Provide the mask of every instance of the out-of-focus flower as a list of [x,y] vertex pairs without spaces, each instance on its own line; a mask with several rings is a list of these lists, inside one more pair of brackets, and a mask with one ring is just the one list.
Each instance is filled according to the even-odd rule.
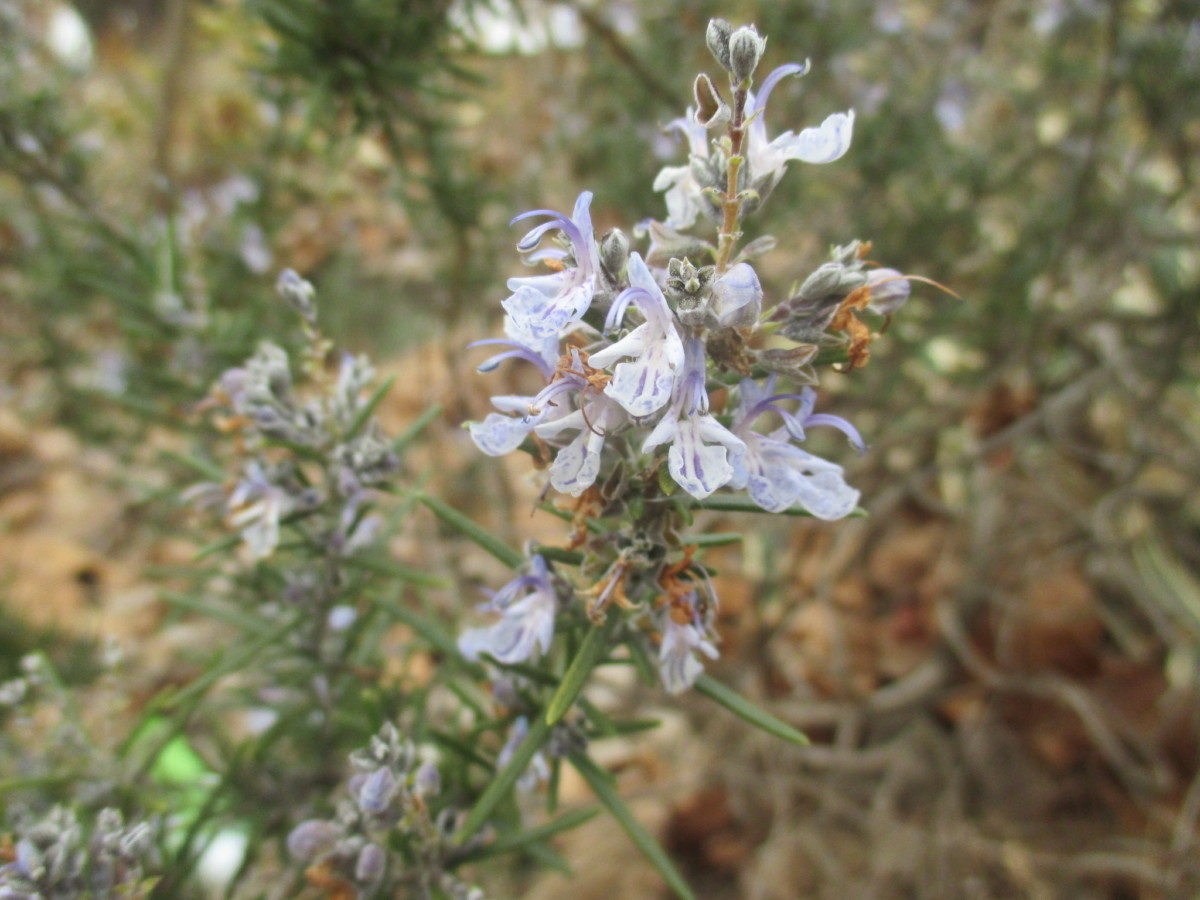
[[486,608],[500,613],[500,619],[490,626],[469,629],[460,636],[458,644],[460,651],[469,659],[476,660],[485,653],[502,663],[517,663],[548,652],[553,636],[558,600],[548,565],[541,555],[531,556],[529,573],[513,579],[493,595]]
[[659,670],[665,689],[672,694],[677,694],[691,687],[703,670],[703,665],[696,654],[701,653],[715,660],[720,654],[707,636],[707,628],[699,613],[696,596],[693,592],[665,609],[662,627],[662,638],[659,655]]
[[227,506],[231,524],[241,530],[242,538],[254,558],[261,559],[270,555],[279,543],[281,519],[295,508],[294,498],[288,492],[269,478],[262,464],[254,459],[245,464],[243,477],[238,481],[228,499]]
[[[535,790],[538,785],[549,780],[550,768],[544,754],[540,751],[533,756],[528,767],[518,779],[517,786],[520,790],[527,792]],[[499,770],[511,759],[517,748],[525,738],[528,732],[528,721],[525,716],[520,716],[511,725],[505,745],[497,757],[496,765]]]

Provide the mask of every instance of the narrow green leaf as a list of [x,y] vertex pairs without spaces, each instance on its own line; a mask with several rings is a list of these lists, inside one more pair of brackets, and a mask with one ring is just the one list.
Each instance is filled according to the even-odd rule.
[[229,476],[226,472],[214,463],[197,457],[188,455],[171,450],[165,450],[161,452],[163,457],[193,470],[199,474],[215,482],[222,482]]
[[705,535],[697,535],[681,538],[681,543],[685,545],[694,545],[701,548],[724,546],[741,542],[745,536],[739,532],[725,532]]
[[283,646],[287,636],[305,620],[305,616],[298,616],[277,630],[267,632],[264,636],[249,644],[232,646],[223,653],[220,660],[193,681],[166,700],[164,710],[177,710],[184,706],[188,701],[205,693],[220,679],[245,667],[257,656],[269,648]]
[[440,405],[436,404],[423,411],[393,443],[393,450],[398,453],[403,453],[412,442],[421,435],[426,428],[442,414],[443,410]]
[[565,857],[550,845],[534,843],[527,845],[524,849],[534,863],[535,867],[557,872],[569,879],[573,877],[574,873]]
[[446,656],[457,657],[459,653],[455,639],[436,622],[408,608],[398,601],[383,597],[377,597],[374,603],[405,625],[409,627],[427,643]]
[[560,816],[544,824],[514,835],[505,835],[478,849],[464,855],[464,861],[472,861],[518,850],[530,845],[544,842],[558,834],[578,827],[595,817],[600,811],[598,807],[591,806],[564,813]]
[[417,498],[447,525],[456,530],[511,568],[518,568],[524,561],[524,556],[484,529],[462,513],[454,509],[439,499],[427,494],[419,494]]
[[[690,505],[693,509],[710,511],[764,513],[765,511],[746,496],[735,494],[715,494],[701,501],[693,501]],[[792,507],[784,510],[779,514],[798,517],[811,517],[811,513],[801,507]],[[857,508],[850,513],[848,517],[864,517],[869,514],[863,508]]]
[[630,656],[630,662],[636,667],[643,682],[648,685],[658,684],[658,676],[656,667],[650,658],[642,641],[635,640],[626,643]]
[[241,536],[240,532],[234,532],[217,539],[201,548],[196,552],[195,561],[198,562],[212,555],[223,552],[233,547],[241,540]]
[[574,566],[580,565],[583,561],[584,556],[581,552],[557,547],[542,545],[537,545],[535,552],[548,560]]
[[804,734],[756,706],[731,689],[706,674],[701,674],[693,686],[702,693],[753,725],[773,735],[800,745],[807,745],[811,742]]
[[591,627],[566,671],[558,688],[548,704],[545,717],[548,724],[553,725],[563,717],[576,700],[588,677],[599,661],[607,648],[608,639],[615,617],[610,615],[605,623]]
[[577,751],[568,755],[572,764],[589,785],[598,798],[614,817],[636,846],[659,873],[667,884],[682,900],[696,900],[694,894],[668,855],[649,832],[638,821],[620,796],[610,775],[598,767],[585,753]]
[[546,805],[547,813],[553,815],[557,810],[561,785],[562,757],[552,754],[550,761],[550,775],[548,781],[546,793]]
[[556,675],[537,666],[521,663],[504,663],[485,653],[485,655],[490,663],[500,670],[517,674],[533,682],[555,688],[560,684],[560,678]]
[[388,559],[359,556],[348,556],[343,561],[347,566],[361,568],[382,575],[392,577],[398,580],[426,587],[439,588],[446,588],[450,586],[449,580]]
[[455,753],[490,772],[494,770],[493,764],[467,742],[449,734],[431,728],[429,733],[435,743]]
[[525,772],[534,756],[546,741],[551,728],[543,715],[533,716],[528,732],[507,763],[489,783],[454,836],[455,843],[462,844],[479,831],[486,823],[500,803],[508,797],[520,776]]
[[227,604],[219,603],[172,592],[164,592],[163,599],[168,603],[232,625],[244,632],[261,634],[275,631],[277,623],[246,614]]
[[390,375],[376,389],[358,412],[346,432],[344,438],[348,440],[354,437],[365,427],[371,416],[396,381],[396,375]]
[[[574,522],[574,516],[570,511],[559,508],[548,502],[538,504],[537,508],[554,516],[564,521],[570,522]],[[605,528],[602,522],[593,518],[587,518],[585,521],[585,527],[591,532],[595,534],[601,534],[605,532]]]

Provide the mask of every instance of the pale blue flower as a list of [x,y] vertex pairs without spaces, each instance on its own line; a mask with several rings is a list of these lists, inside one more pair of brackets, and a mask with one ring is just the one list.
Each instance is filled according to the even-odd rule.
[[815,164],[831,163],[844,155],[850,146],[855,115],[853,110],[829,115],[820,126],[805,128],[798,134],[788,130],[772,139],[768,137],[765,120],[766,107],[773,88],[784,77],[804,74],[809,70],[806,64],[786,64],[775,69],[764,80],[758,93],[747,100],[747,113],[750,120],[745,148],[750,180],[764,196],[781,178],[788,162],[794,160]]
[[475,341],[467,346],[468,350],[480,346],[500,346],[508,349],[490,357],[477,366],[477,371],[484,373],[493,371],[506,359],[522,359],[534,364],[548,381],[552,377],[559,354],[559,341],[556,333],[540,335],[529,328],[526,320],[507,317],[505,321],[506,338]]
[[527,396],[504,395],[492,397],[492,403],[500,412],[489,413],[482,422],[468,423],[468,431],[476,446],[484,453],[490,456],[503,456],[518,448],[525,439],[542,420],[545,413],[535,414],[530,411],[533,397]]
[[[804,440],[806,428],[815,425],[828,425],[842,430],[857,449],[866,449],[857,430],[846,420],[833,415],[812,413],[816,393],[807,387],[800,394],[773,394],[774,379],[771,375],[762,386],[747,378],[740,385],[740,405],[732,428],[745,442],[746,450],[730,483],[733,488],[746,489],[752,501],[769,512],[778,512],[799,505],[818,518],[826,520],[840,519],[854,510],[860,493],[846,484],[841,467],[792,445],[791,440]],[[752,430],[753,422],[768,411],[778,414],[784,426],[769,434],[761,434]],[[778,404],[793,399],[800,401],[796,412],[789,412]]]
[[551,485],[560,492],[577,496],[594,483],[600,472],[603,448],[607,437],[628,422],[628,417],[623,408],[604,395],[593,392],[580,393],[578,409],[539,423],[535,429],[538,436],[553,442],[565,431],[578,431],[576,437],[559,449],[549,471]]
[[[770,138],[766,129],[765,116],[767,103],[774,87],[783,77],[806,74],[807,63],[780,65],[765,78],[759,91],[748,95],[746,105],[745,173],[748,185],[764,197],[776,186],[790,161],[795,160],[815,164],[831,163],[844,155],[850,146],[855,115],[853,110],[828,116],[819,126],[804,129],[798,134],[790,130]],[[653,185],[654,190],[664,192],[669,214],[664,224],[675,229],[688,229],[702,212],[717,216],[719,208],[712,199],[711,190],[723,192],[726,186],[720,176],[723,162],[707,138],[704,127],[695,122],[693,112],[690,108],[686,117],[672,121],[668,127],[680,131],[688,142],[689,158],[687,165],[666,167],[660,171]]]
[[670,400],[677,373],[684,362],[684,351],[674,315],[668,306],[662,291],[639,254],[630,253],[628,264],[629,287],[614,300],[606,324],[606,331],[618,328],[629,305],[635,303],[646,320],[620,340],[592,354],[588,363],[598,368],[606,368],[621,359],[629,357],[629,361],[617,363],[605,392],[633,416],[640,418],[659,410]]
[[694,498],[702,499],[729,482],[746,449],[744,441],[724,427],[708,411],[709,405],[706,386],[704,345],[698,337],[691,337],[685,344],[685,361],[669,407],[643,444],[643,453],[669,441],[668,469],[675,482]]
[[580,319],[590,306],[594,295],[600,264],[589,211],[593,193],[586,191],[579,195],[571,218],[551,210],[534,210],[523,213],[512,219],[513,223],[533,217],[546,217],[550,220],[531,229],[518,244],[518,250],[528,253],[527,260],[548,259],[568,260],[566,252],[556,248],[535,249],[545,234],[552,230],[559,230],[570,244],[574,264],[547,275],[509,278],[508,287],[513,293],[502,304],[521,330],[536,338],[556,337],[565,328]]
[[553,636],[558,600],[548,565],[540,555],[532,555],[529,573],[513,579],[494,594],[485,608],[500,614],[499,620],[488,626],[469,629],[460,636],[458,643],[459,650],[467,659],[478,660],[483,653],[503,663],[518,663],[548,652]]
[[697,180],[691,161],[693,156],[705,160],[710,156],[706,128],[695,121],[693,109],[689,108],[685,116],[669,123],[665,129],[679,131],[688,143],[689,162],[683,165],[664,167],[657,175],[652,187],[656,191],[664,191],[668,214],[663,224],[675,229],[689,228],[705,207],[702,198],[703,185]]
[[[482,452],[491,456],[502,456],[516,449],[539,423],[564,412],[568,408],[562,405],[536,404],[539,397],[508,395],[492,397],[492,403],[500,412],[489,414],[481,423],[469,423],[468,430],[473,440]],[[528,330],[525,323],[509,318],[505,324],[507,339],[494,339],[475,342],[467,347],[498,345],[507,349],[490,357],[476,368],[481,372],[490,372],[507,359],[522,359],[535,365],[549,384],[554,377],[558,351],[558,340],[556,334],[538,338]]]

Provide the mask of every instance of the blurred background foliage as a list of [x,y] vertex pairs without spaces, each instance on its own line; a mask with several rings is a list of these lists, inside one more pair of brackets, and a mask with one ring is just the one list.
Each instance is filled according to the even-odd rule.
[[[260,339],[291,333],[270,288],[280,267],[293,266],[320,287],[326,330],[341,343],[396,363],[399,419],[440,392],[452,411],[433,454],[445,489],[512,534],[522,534],[521,487],[482,473],[451,426],[484,410],[460,347],[495,328],[505,277],[518,273],[507,219],[528,207],[568,208],[579,189],[593,189],[598,229],[664,214],[652,177],[683,154],[661,127],[684,111],[695,71],[713,68],[701,37],[710,16],[753,22],[769,37],[767,64],[812,58],[812,74],[775,92],[769,117],[778,129],[851,107],[859,113],[852,152],[832,166],[794,168],[752,227],[781,241],[760,270],[769,296],[779,298],[838,242],[873,240],[873,260],[950,285],[961,300],[922,289],[875,347],[870,367],[826,384],[832,403],[867,435],[873,449],[851,468],[873,516],[834,530],[771,522],[727,565],[724,676],[812,733],[820,745],[801,758],[694,717],[686,720],[694,769],[659,825],[709,896],[1013,896],[1155,896],[1196,885],[1200,565],[1200,354],[1200,20],[1187,0],[894,0],[786,3],[379,0],[0,1],[0,322],[3,326],[0,525],[11,537],[48,521],[49,473],[76,469],[116,490],[120,534],[80,532],[67,581],[21,585],[27,569],[5,554],[3,667],[13,670],[30,606],[49,602],[61,619],[29,618],[28,630],[62,626],[69,642],[97,636],[70,623],[75,604],[103,604],[75,561],[90,553],[109,562],[140,540],[136,566],[151,566],[145,545],[180,524],[153,504],[189,476],[146,449],[204,442],[188,416],[219,372],[247,357]],[[68,504],[67,521],[93,514]]]

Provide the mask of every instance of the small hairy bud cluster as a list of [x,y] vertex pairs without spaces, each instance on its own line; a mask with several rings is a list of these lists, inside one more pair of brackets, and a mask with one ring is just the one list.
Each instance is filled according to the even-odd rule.
[[766,39],[760,37],[754,25],[743,26],[735,29],[725,19],[711,19],[706,30],[706,43],[718,63],[730,74],[732,82],[737,86],[749,82],[766,49]]
[[315,323],[317,312],[315,300],[315,290],[312,284],[300,277],[294,270],[286,269],[278,277],[276,289],[284,300],[307,322],[311,324]]
[[[282,524],[295,514],[321,511],[323,515],[304,517],[305,534],[342,556],[369,544],[379,520],[360,514],[372,499],[372,490],[388,480],[399,469],[399,458],[370,415],[366,393],[375,375],[367,359],[343,354],[334,377],[324,371],[328,345],[315,328],[315,292],[312,286],[289,269],[279,276],[278,293],[304,318],[309,345],[305,381],[297,382],[287,350],[267,341],[244,365],[228,370],[221,377],[207,405],[222,408],[227,414],[220,427],[240,431],[245,451],[240,476],[227,493],[221,485],[203,484],[191,490],[192,496],[223,504],[231,524],[240,530],[244,542],[254,559],[270,557],[280,542]],[[298,448],[306,452],[280,455],[279,448]]]
[[64,900],[75,897],[148,896],[152,881],[147,880],[159,863],[156,843],[157,827],[145,821],[126,825],[119,811],[109,808],[99,811],[89,830],[82,827],[73,811],[56,806],[43,818],[29,823],[18,831],[15,841],[13,862],[0,867],[0,897],[16,900]]
[[482,900],[482,893],[441,868],[452,847],[450,839],[458,823],[458,814],[449,806],[433,812],[440,805],[441,779],[436,763],[422,759],[419,750],[388,722],[367,746],[351,755],[350,762],[355,772],[347,786],[347,796],[338,805],[336,815],[329,819],[309,819],[294,827],[286,841],[292,858],[308,867],[310,878],[316,873],[325,885],[335,880],[358,891],[377,891],[387,896],[401,896],[395,891],[435,887],[456,899]]
[[715,276],[715,266],[703,266],[698,268],[688,259],[673,258],[668,265],[665,291],[681,324],[692,327],[702,327],[708,323],[711,286]]

